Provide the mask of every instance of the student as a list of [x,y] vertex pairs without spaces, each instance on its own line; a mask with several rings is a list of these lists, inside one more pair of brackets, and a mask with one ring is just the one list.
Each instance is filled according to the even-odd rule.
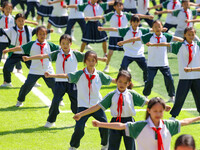
[[[162,8],[164,8],[168,10],[173,10],[173,11],[181,8],[181,2],[178,0],[169,0],[167,1],[166,1],[158,5],[148,8],[148,10]],[[172,28],[176,28],[177,26],[177,18],[170,13],[168,13],[165,21],[164,27],[166,27],[168,29],[167,32]]]
[[[25,100],[26,95],[30,92],[33,87],[38,79],[42,77],[46,83],[48,87],[52,89],[53,93],[54,92],[55,80],[54,78],[45,78],[44,73],[44,72],[48,71],[52,73],[54,72],[53,68],[49,59],[43,59],[39,60],[32,60],[28,76],[25,82],[20,89],[19,95],[17,99],[18,99],[16,106],[16,107],[20,107],[23,106],[23,103]],[[39,28],[38,26],[36,33],[37,39],[36,41],[32,41],[24,45],[15,47],[7,50],[2,51],[5,53],[18,51],[22,51],[24,54],[32,56],[34,55],[43,54],[50,54],[51,52],[59,49],[59,46],[56,45],[50,42],[47,42],[46,39],[47,34],[47,30],[44,26],[40,26]]]
[[32,18],[35,22],[36,21],[35,14],[35,9],[36,7],[37,11],[40,6],[40,0],[27,0],[27,10],[25,14],[25,18],[27,19],[30,12],[32,12]]
[[183,126],[187,125],[200,120],[200,117],[191,118],[187,118],[183,120],[180,121],[176,120],[175,121],[171,120],[162,120],[164,111],[166,106],[165,105],[165,101],[158,97],[155,97],[150,100],[147,107],[146,117],[146,121],[139,121],[134,123],[130,122],[126,123],[127,124],[121,123],[109,123],[96,121],[96,120],[92,122],[94,127],[99,127],[117,130],[125,130],[126,135],[131,137],[135,139],[137,144],[137,149],[140,150],[170,150],[171,138],[171,137],[180,132],[180,127]]
[[[92,51],[86,51],[84,59],[84,63],[86,64],[86,68],[83,69],[72,73],[64,74],[50,74],[47,72],[45,73],[45,77],[64,78],[68,78],[69,83],[74,83],[77,85],[78,95],[78,111],[76,112],[81,112],[97,104],[101,101],[102,97],[101,98],[100,90],[102,85],[108,85],[112,82],[115,83],[115,79],[113,79],[109,76],[95,69],[95,65],[97,64],[97,56],[96,52]],[[70,149],[72,150],[77,149],[80,145],[80,141],[83,136],[84,136],[84,132],[85,124],[88,119],[88,118],[92,116],[98,120],[103,122],[107,122],[107,119],[105,114],[103,110],[102,111],[101,109],[96,112],[86,116],[77,121],[75,127],[74,132],[71,138],[70,145]],[[101,141],[102,149],[106,149],[107,147],[108,134],[108,130],[100,128]]]
[[124,0],[124,12],[130,12],[134,14],[137,14],[136,1],[137,0]]
[[[103,53],[104,51],[104,56],[106,56],[107,50],[107,44],[106,42],[108,38],[106,32],[104,31],[98,31],[98,26],[102,26],[100,22],[94,19],[89,21],[86,24],[85,30],[82,39],[82,43],[80,51],[83,52],[87,43],[102,43]],[[71,8],[75,8],[79,11],[80,11],[84,12],[85,17],[91,17],[103,15],[101,14],[107,9],[109,5],[113,5],[113,1],[112,1],[108,3],[97,3],[98,0],[92,0],[87,3],[85,3],[81,5],[73,4],[75,5],[69,5],[66,7]]]
[[174,150],[196,150],[195,147],[195,142],[194,138],[190,135],[186,134],[182,134],[184,135],[179,136],[176,141],[175,143],[175,147]]
[[[157,10],[155,13],[156,15],[164,13],[171,13],[173,17],[174,16],[175,16],[177,21],[177,25],[176,30],[174,35],[182,38],[184,37],[184,31],[186,27],[192,27],[193,25],[193,24],[188,22],[187,24],[185,21],[186,19],[191,20],[192,20],[193,16],[195,16],[198,14],[196,13],[200,11],[200,9],[195,10],[191,10],[190,7],[190,1],[188,0],[182,0],[182,8],[177,10],[169,10],[161,11],[157,12]],[[200,41],[198,37],[197,36],[196,34],[195,39],[195,40]]]
[[[78,121],[79,120],[83,117],[87,115],[91,114],[101,109],[105,111],[106,109],[110,108],[112,117],[111,122],[120,122],[125,123],[130,122],[134,122],[134,119],[131,117],[136,115],[136,113],[134,107],[137,106],[141,106],[141,107],[148,103],[147,99],[136,92],[137,91],[130,90],[128,90],[132,88],[131,77],[131,75],[127,70],[123,70],[118,73],[117,79],[116,77],[117,88],[116,90],[109,93],[104,97],[102,101],[86,110],[76,114],[73,118]],[[126,136],[124,131],[112,130],[110,130],[108,149],[111,150],[119,150],[121,141],[122,136],[123,137],[126,150],[134,150],[135,148],[134,139]]]
[[27,2],[27,0],[11,0],[12,6],[13,4],[13,9],[15,9],[16,5],[19,4],[20,4],[20,6],[23,11],[24,14],[25,10],[25,5]]
[[[8,29],[3,29],[5,30],[0,29],[0,35],[5,35],[9,42],[9,48],[15,47],[21,45],[23,45],[31,41],[32,41],[32,37],[36,32],[37,27],[35,29],[29,26],[25,25],[24,26],[26,19],[25,21],[25,16],[22,14],[20,13],[15,16],[15,20],[16,26],[12,27]],[[16,51],[18,52],[10,53],[9,52],[9,56],[4,65],[3,72],[4,82],[1,86],[3,87],[12,86],[11,81],[11,72],[12,72],[15,65],[16,64],[21,62],[19,61],[23,61],[22,59],[23,53],[22,55],[22,51]],[[29,69],[31,62],[31,61],[27,62],[26,61],[26,65]]]
[[[152,93],[151,92],[153,85],[153,81],[158,70],[160,70],[164,77],[165,84],[168,94],[170,98],[169,101],[174,101],[175,90],[174,85],[173,79],[171,74],[168,62],[167,53],[167,48],[165,47],[148,47],[148,60],[147,64],[148,68],[147,73],[148,71],[148,78],[146,82],[145,81],[145,86],[143,92],[144,96],[148,96]],[[154,33],[149,33],[144,35],[140,37],[134,37],[128,40],[119,42],[118,45],[123,45],[123,44],[137,41],[141,41],[145,44],[149,42],[153,43],[170,42],[173,40],[176,41],[181,41],[184,39],[175,36],[169,35],[171,34],[163,33],[161,32],[163,28],[162,22],[158,20],[157,20],[153,22],[153,26],[152,28]]]
[[[143,77],[144,83],[147,79],[147,67],[146,60],[144,54],[144,47],[141,41],[136,41],[136,42],[124,44],[123,47],[124,51],[125,50],[123,59],[122,61],[120,70],[127,70],[130,63],[132,63],[134,60],[142,70],[143,72]],[[118,32],[119,35],[125,40],[129,39],[133,37],[139,37],[145,34],[150,32],[150,29],[146,29],[141,27],[139,27],[140,23],[140,18],[137,13],[137,15],[133,15],[130,20],[131,27],[121,28],[109,28],[99,27],[98,30],[103,31],[109,31]]]
[[[134,14],[130,14],[128,13],[122,12],[123,8],[123,4],[122,2],[118,0],[119,1],[115,1],[113,7],[115,10],[115,12],[112,12],[105,15],[104,16],[88,17],[84,18],[87,20],[98,19],[105,19],[105,20],[110,22],[111,27],[118,28],[124,28],[128,26],[128,22],[130,21],[131,17]],[[106,65],[104,69],[104,72],[108,73],[109,71],[109,64],[114,51],[123,51],[123,47],[118,46],[117,44],[118,42],[123,40],[123,37],[116,32],[112,31],[110,31],[109,34],[110,35],[109,40],[109,48],[108,46],[109,52],[107,56],[108,59],[107,60]],[[153,19],[153,16],[138,14],[141,18],[146,18]],[[103,31],[102,29],[101,32]]]
[[169,44],[171,43],[167,43],[153,44],[153,45],[150,43],[151,46],[170,46],[171,44],[172,53],[176,54],[178,58],[179,72],[179,81],[176,93],[175,102],[172,109],[170,113],[171,114],[173,118],[172,119],[176,118],[179,114],[181,110],[188,93],[190,89],[191,90],[194,98],[197,109],[197,110],[200,114],[200,96],[199,92],[200,86],[200,72],[190,72],[185,69],[186,71],[185,73],[184,68],[186,67],[191,68],[200,66],[199,57],[200,59],[200,43],[198,42],[194,42],[194,40],[196,32],[194,28],[192,27],[187,27],[184,31],[184,42],[180,42]]

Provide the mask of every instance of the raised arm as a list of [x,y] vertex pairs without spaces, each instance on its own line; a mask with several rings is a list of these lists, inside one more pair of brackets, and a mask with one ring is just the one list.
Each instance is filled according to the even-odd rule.
[[141,40],[140,37],[133,37],[133,38],[123,41],[118,42],[117,45],[122,46],[127,43],[130,43],[136,41],[140,41]]
[[156,5],[152,7],[150,7],[148,8],[149,12],[151,9],[155,9],[162,8],[162,4],[158,4],[160,5]]
[[104,122],[100,122],[96,120],[93,120],[92,123],[94,127],[106,128],[110,129],[119,130],[125,130],[126,129],[126,125],[122,123],[116,122],[108,123]]
[[49,55],[47,54],[39,54],[41,55],[30,56],[32,57],[24,56],[22,57],[24,61],[35,60],[42,59],[49,58]]
[[78,119],[79,121],[82,117],[95,112],[99,110],[100,109],[102,108],[97,104],[85,110],[74,115],[73,119],[78,121]]
[[66,74],[50,74],[49,72],[45,72],[44,76],[47,78],[68,78],[68,75]]
[[10,52],[21,51],[21,46],[19,46],[12,48],[3,50],[3,52],[4,54]]
[[181,126],[183,126],[188,125],[192,123],[200,120],[200,116],[193,118],[187,118],[180,121],[181,122]]
[[32,25],[36,25],[37,27],[38,23],[38,22],[31,21],[27,20],[25,20],[25,23],[32,24]]
[[162,11],[155,11],[154,14],[157,15],[167,13],[172,13],[174,11],[172,10],[166,10]]
[[77,4],[72,4],[74,5],[66,5],[66,8],[78,8]]
[[200,19],[195,19],[191,20],[185,20],[186,24],[187,23],[193,22],[192,23],[200,22]]
[[175,36],[173,36],[173,40],[175,41],[182,42],[185,40],[183,38]]
[[111,27],[100,27],[99,25],[98,30],[101,31],[113,31],[117,32],[119,30],[117,28]]

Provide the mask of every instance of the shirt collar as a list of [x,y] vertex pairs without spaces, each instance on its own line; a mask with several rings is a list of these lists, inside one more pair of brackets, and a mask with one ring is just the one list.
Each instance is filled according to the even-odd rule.
[[44,44],[43,43],[47,44],[45,43],[47,43],[46,38],[45,41],[42,43],[40,43],[37,38],[36,43]]
[[130,28],[131,32],[137,32],[138,34],[139,28],[138,26],[135,31],[132,27],[131,25]]
[[[118,89],[117,87],[116,91],[118,95],[119,94],[120,96],[121,93]],[[126,95],[126,94],[128,91],[128,89],[127,89],[121,94],[125,95]]]
[[[124,15],[123,14],[123,12],[121,10],[120,15]],[[116,11],[115,10],[115,15],[119,15]]]
[[6,17],[10,18],[11,15],[9,14],[7,17],[4,13],[3,16],[5,19]]
[[160,126],[156,127],[155,126],[152,120],[151,119],[150,115],[147,120],[148,125],[152,128],[153,127],[158,128],[163,128],[163,124],[162,120],[160,120],[159,125]]
[[[189,44],[185,39],[184,42],[185,45]],[[193,40],[191,44],[195,45],[194,44],[194,42]]]
[[[161,37],[162,39],[163,35],[163,34],[162,31],[159,37]],[[154,38],[158,37],[155,33],[153,34]]]
[[90,74],[87,69],[87,66],[85,69],[85,73],[88,74],[93,75],[97,75],[96,67],[93,74]]
[[72,53],[72,52],[71,48],[69,52],[67,53],[69,54],[65,54],[63,50],[62,49],[61,47],[61,54],[63,54],[67,55]]
[[24,31],[24,26],[22,30],[18,28],[18,25],[17,27],[17,31],[20,30],[20,31]]
[[[184,8],[182,6],[181,8],[184,13]],[[185,10],[188,12],[189,9]]]

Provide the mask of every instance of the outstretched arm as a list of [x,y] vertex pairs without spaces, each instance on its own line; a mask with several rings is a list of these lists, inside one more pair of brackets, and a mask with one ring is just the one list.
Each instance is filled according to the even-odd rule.
[[49,58],[49,55],[47,54],[39,54],[41,55],[30,56],[32,57],[24,56],[22,57],[24,61],[35,60],[42,59]]
[[95,20],[104,19],[104,16],[96,16],[92,17],[85,17],[84,19],[87,21],[91,20]]
[[117,45],[122,46],[127,43],[130,43],[136,41],[140,41],[141,40],[140,37],[133,37],[133,38],[123,41],[118,42]]
[[74,5],[67,5],[64,7],[69,8],[78,8],[77,4],[72,4]]
[[56,3],[58,3],[63,1],[65,0],[57,0],[55,1],[49,1],[48,4],[51,4],[49,5]]
[[25,20],[25,23],[32,24],[32,25],[36,25],[37,27],[38,23],[38,22],[31,21],[27,20]]
[[100,27],[99,25],[98,30],[101,31],[113,31],[117,32],[119,30],[117,28],[111,27]]
[[45,72],[44,76],[47,78],[68,78],[68,75],[66,74],[50,74],[49,72]]
[[193,67],[195,68],[189,67],[185,67],[184,70],[186,72],[199,71],[200,71],[200,67]]
[[162,11],[155,11],[154,14],[157,15],[167,13],[172,13],[174,11],[172,10],[166,10]]
[[170,47],[170,43],[162,42],[164,43],[151,43],[149,42],[145,44],[148,46],[161,46],[159,47],[165,46]]
[[108,123],[104,122],[100,122],[96,120],[93,120],[92,123],[94,127],[106,128],[110,129],[119,130],[125,130],[126,129],[126,125],[122,123],[116,122]]
[[187,118],[180,121],[181,122],[181,126],[183,126],[188,125],[192,123],[200,120],[200,115],[199,117],[191,118]]
[[192,20],[185,20],[186,23],[191,23],[189,22],[195,23],[196,22],[200,22],[200,19],[194,19]]
[[149,15],[137,14],[140,18],[148,19],[153,20],[154,18],[154,16],[153,15]]
[[150,7],[148,8],[149,12],[151,9],[155,9],[162,8],[162,4],[158,4],[160,5],[156,5],[152,7]]
[[185,40],[183,38],[175,36],[173,36],[173,40],[175,41],[182,42]]
[[10,52],[21,51],[21,46],[19,46],[12,48],[3,50],[3,52],[4,54]]

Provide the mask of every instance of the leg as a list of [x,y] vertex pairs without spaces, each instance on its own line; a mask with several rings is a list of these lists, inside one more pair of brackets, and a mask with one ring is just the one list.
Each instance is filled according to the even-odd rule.
[[169,96],[171,97],[175,96],[175,92],[174,81],[171,74],[170,69],[167,65],[166,67],[162,67],[160,70],[164,77],[165,85]]
[[127,70],[128,67],[130,63],[131,63],[135,60],[131,57],[125,56],[124,57],[122,61],[120,70]]
[[88,44],[86,42],[82,42],[82,43],[81,47],[80,52],[83,52],[85,48],[85,46]]
[[78,113],[77,112],[77,89],[76,84],[71,83],[67,83],[67,91],[69,98],[71,102],[71,109],[74,114]]
[[3,52],[2,54],[2,52],[5,48],[6,50],[6,47],[10,46],[6,43],[0,43],[0,63],[1,61]]
[[151,90],[153,86],[153,82],[154,78],[157,73],[158,68],[154,67],[148,67],[147,74],[148,72],[148,78],[146,82],[145,81],[145,86],[143,92],[143,93],[145,96],[149,96],[151,94]]
[[[152,27],[153,21],[153,20],[148,19],[144,19],[148,24],[151,28]],[[146,15],[151,15],[148,13],[146,13]]]
[[25,101],[25,98],[26,96],[31,90],[35,84],[36,82],[41,76],[39,75],[28,74],[28,76],[25,82],[20,89],[19,95],[17,99],[19,99],[17,100],[21,102]]
[[78,24],[79,24],[81,28],[82,34],[82,36],[85,30],[86,23],[84,19],[78,19]]
[[[70,145],[72,147],[78,148],[80,145],[80,141],[83,136],[84,136],[84,132],[85,124],[86,123],[88,119],[91,115],[87,115],[83,117],[78,121],[76,121],[76,126],[75,124],[74,132],[71,138]],[[81,107],[79,109],[78,107],[78,112],[80,112],[85,110],[88,108]]]
[[32,11],[34,10],[34,6],[33,6],[32,2],[27,2],[27,10],[25,14],[25,18],[27,19],[30,12],[31,11],[33,13]]
[[76,20],[74,19],[69,19],[68,22],[67,28],[65,32],[65,34],[71,35],[71,31],[73,27],[76,22]]
[[123,133],[124,145],[125,143],[126,150],[135,150],[136,149],[135,146],[135,142],[133,138],[126,136],[125,131],[122,131]]
[[59,104],[66,91],[67,87],[65,83],[66,82],[56,82],[55,87],[55,91],[54,95],[49,111],[49,115],[47,121],[51,123],[55,122],[58,114],[60,113],[59,110]]
[[102,46],[104,54],[108,53],[107,52],[107,42],[105,40],[102,44]]
[[147,81],[148,76],[147,73],[147,65],[145,57],[140,57],[142,58],[138,58],[137,57],[136,62],[141,69],[142,69],[143,73],[143,80],[144,82]]
[[22,68],[21,62],[20,61],[16,63],[16,69],[21,70]]
[[55,93],[55,78],[45,78],[44,74],[42,77],[45,82],[50,89],[51,87],[52,92]]
[[192,84],[191,80],[179,80],[179,81],[176,93],[175,102],[171,111],[170,110],[170,115],[171,113],[172,117],[174,117],[178,116],[181,110],[185,100],[190,88],[191,88],[191,82]]
[[109,145],[108,150],[119,150],[122,136],[121,132],[123,131],[119,130],[114,130],[110,129],[109,141]]
[[199,91],[200,87],[200,79],[196,79],[192,81],[191,89],[195,102],[197,109],[197,110],[200,114],[200,95]]
[[107,65],[109,65],[109,63],[113,54],[113,50],[109,50],[109,52],[107,56],[106,66]]

